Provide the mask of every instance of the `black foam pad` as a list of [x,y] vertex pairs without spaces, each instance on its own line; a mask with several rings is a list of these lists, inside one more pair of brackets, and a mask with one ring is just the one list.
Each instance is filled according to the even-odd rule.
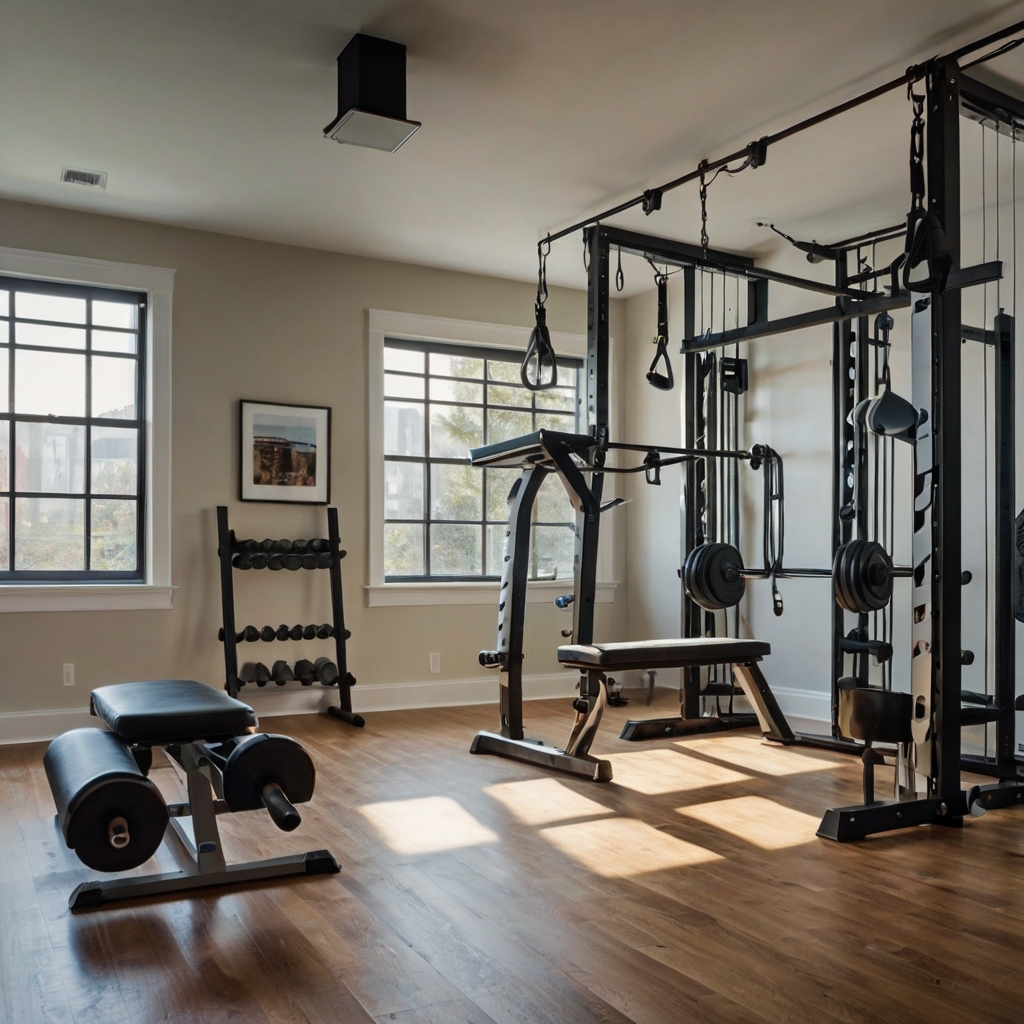
[[701,637],[585,645],[566,645],[558,648],[558,661],[564,665],[583,668],[617,669],[621,670],[678,667],[748,662],[758,660],[771,653],[768,642],[746,639]]
[[189,742],[200,739],[221,739],[255,732],[257,717],[250,707],[222,692],[194,680],[153,680],[109,685],[92,691],[91,702],[92,710],[122,742],[160,745]]

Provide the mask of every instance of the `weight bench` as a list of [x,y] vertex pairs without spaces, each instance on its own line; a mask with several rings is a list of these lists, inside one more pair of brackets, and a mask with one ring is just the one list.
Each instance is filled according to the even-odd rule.
[[[567,645],[558,648],[557,654],[560,664],[581,671],[580,696],[572,703],[578,715],[565,750],[548,747],[538,741],[514,738],[485,731],[476,734],[470,752],[493,754],[561,771],[593,781],[611,781],[612,763],[590,756],[589,752],[607,702],[606,675],[616,671],[698,667],[731,663],[741,688],[754,709],[757,722],[766,737],[784,743],[794,742],[794,735],[757,663],[770,652],[770,645],[763,641],[726,638],[694,638],[690,639],[666,639],[619,643]],[[650,722],[627,723],[621,738],[639,738],[699,731],[715,731],[715,719],[661,719]],[[688,727],[677,732],[678,722]],[[649,725],[650,731],[637,736]]]
[[[72,893],[68,904],[72,911],[98,907],[116,901],[289,876],[337,873],[341,869],[326,849],[228,866],[225,861],[216,818],[217,814],[265,808],[278,828],[292,832],[302,821],[294,805],[311,799],[316,771],[307,752],[290,737],[255,733],[257,718],[249,706],[203,684],[189,680],[160,680],[109,685],[91,692],[91,710],[108,728],[80,728],[60,735],[46,749],[44,765],[65,842],[87,866],[102,872],[118,872],[136,868],[155,854],[169,825],[195,863],[190,870],[82,883]],[[158,747],[185,772],[189,801],[168,804],[148,776],[154,747]]]

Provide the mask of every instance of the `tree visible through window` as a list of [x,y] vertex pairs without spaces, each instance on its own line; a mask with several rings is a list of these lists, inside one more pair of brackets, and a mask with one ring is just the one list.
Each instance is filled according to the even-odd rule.
[[143,578],[144,412],[143,408],[145,295],[135,292],[54,284],[0,277],[0,578],[7,582],[38,580],[134,580]]
[[[560,360],[558,388],[533,393],[522,386],[519,371],[522,354],[500,350],[386,339],[384,353],[384,400],[385,507],[384,560],[386,580],[448,580],[498,578],[501,574],[508,492],[519,473],[513,469],[479,469],[469,464],[468,450],[545,428],[574,433],[578,427],[580,360]],[[559,480],[552,474],[544,481],[534,507],[531,579],[562,579],[573,575],[575,516]]]

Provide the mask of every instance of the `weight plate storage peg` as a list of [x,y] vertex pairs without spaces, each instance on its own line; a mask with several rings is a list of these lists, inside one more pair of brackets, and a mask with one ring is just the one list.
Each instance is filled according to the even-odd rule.
[[707,610],[719,610],[736,606],[742,598],[745,590],[744,568],[741,553],[732,545],[721,543],[709,543],[697,546],[687,556],[683,569],[683,580],[687,594],[699,605]]

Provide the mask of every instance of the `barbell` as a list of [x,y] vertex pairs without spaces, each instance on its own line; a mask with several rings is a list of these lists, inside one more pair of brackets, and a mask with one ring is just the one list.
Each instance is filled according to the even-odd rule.
[[[836,602],[847,611],[864,614],[884,608],[891,601],[894,577],[910,575],[910,569],[895,568],[886,550],[877,542],[856,539],[839,546],[831,570],[817,569],[782,570],[777,576],[832,577]],[[685,560],[682,572],[683,583],[688,596],[704,609],[714,611],[734,607],[743,598],[746,578],[766,578],[772,575],[769,571],[745,569],[740,551],[732,545],[714,542],[699,545],[692,549]]]

